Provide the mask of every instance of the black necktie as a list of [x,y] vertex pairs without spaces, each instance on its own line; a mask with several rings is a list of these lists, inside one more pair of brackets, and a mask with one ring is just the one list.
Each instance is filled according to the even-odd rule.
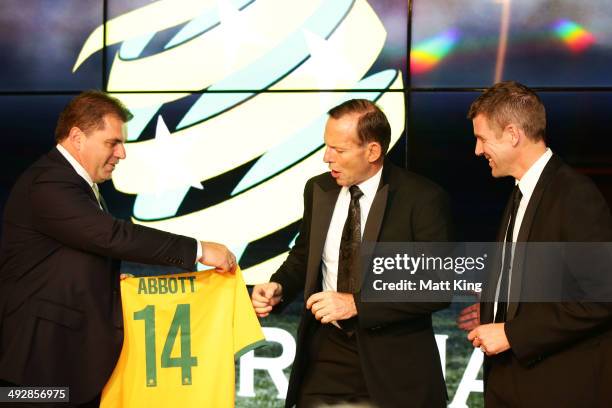
[[361,214],[359,200],[364,194],[357,186],[353,185],[349,189],[351,197],[347,218],[343,230],[340,245],[337,281],[337,292],[354,293],[357,291],[357,268],[359,257],[359,252],[361,241]]
[[522,194],[517,184],[514,188],[512,195],[512,204],[509,222],[505,237],[504,246],[504,254],[499,291],[497,310],[494,321],[496,323],[505,322],[506,318],[508,299],[510,271],[512,260],[512,247],[514,226],[519,205],[522,198]]

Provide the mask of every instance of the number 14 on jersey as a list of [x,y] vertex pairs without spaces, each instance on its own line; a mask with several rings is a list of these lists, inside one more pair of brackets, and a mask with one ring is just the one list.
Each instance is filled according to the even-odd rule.
[[[175,311],[168,333],[165,339],[163,349],[161,355],[161,368],[179,367],[181,370],[181,385],[192,385],[192,367],[197,366],[197,357],[191,355],[191,339],[190,308],[190,304],[178,304]],[[145,351],[147,387],[156,387],[158,383],[157,378],[156,326],[155,325],[155,305],[148,305],[143,309],[134,313],[133,320],[144,320],[145,330]],[[180,357],[171,357],[179,330],[180,332]]]

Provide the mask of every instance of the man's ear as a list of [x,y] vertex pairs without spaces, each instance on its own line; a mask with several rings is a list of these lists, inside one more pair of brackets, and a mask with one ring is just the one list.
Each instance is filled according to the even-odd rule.
[[368,160],[371,164],[377,161],[381,158],[382,154],[382,149],[381,145],[377,142],[369,142],[368,145]]
[[520,128],[516,125],[512,123],[511,123],[506,126],[505,131],[509,133],[511,138],[511,143],[513,147],[516,147],[520,143],[522,138],[524,137],[524,133],[521,128]]
[[66,139],[67,139],[68,143],[77,151],[81,150],[82,143],[82,139],[87,136],[82,132],[80,128],[73,126],[70,130]]

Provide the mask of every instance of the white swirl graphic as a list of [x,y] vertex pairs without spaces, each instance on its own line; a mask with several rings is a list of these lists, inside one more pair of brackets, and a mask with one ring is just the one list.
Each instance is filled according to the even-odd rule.
[[[405,113],[403,92],[387,92],[403,88],[401,71],[388,70],[366,75],[380,53],[386,38],[384,27],[366,0],[241,0],[191,1],[162,0],[108,21],[106,44],[122,44],[118,53],[114,56],[108,82],[108,90],[115,93],[135,115],[128,128],[127,158],[118,165],[113,177],[114,188],[124,193],[136,195],[133,222],[177,233],[228,244],[239,257],[248,245],[298,221],[302,213],[302,192],[304,183],[311,177],[328,169],[322,160],[324,150],[322,137],[328,109],[350,98],[365,98],[376,101],[388,116],[392,129],[392,147],[404,131]],[[206,189],[207,182],[249,163],[253,163],[225,201],[178,216],[178,209],[190,189]],[[286,252],[243,270],[248,285],[266,281],[286,257]],[[74,66],[75,71],[88,57],[101,50],[103,27],[98,27],[85,42]],[[169,129],[159,112],[168,104],[186,102],[191,101],[177,125]],[[156,121],[156,137],[145,140],[143,131],[152,120]],[[159,47],[159,32],[175,33],[165,44]],[[345,92],[288,92],[292,90],[335,90],[351,89]],[[125,93],[146,90],[160,93]]]

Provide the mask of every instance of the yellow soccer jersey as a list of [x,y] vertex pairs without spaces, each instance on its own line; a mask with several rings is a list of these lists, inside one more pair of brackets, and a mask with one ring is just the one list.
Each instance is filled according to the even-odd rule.
[[121,282],[124,325],[124,341],[119,360],[110,379],[103,390],[100,406],[112,408],[197,407],[233,407],[235,390],[234,359],[264,342],[264,336],[251,304],[240,269],[234,274],[221,274],[213,271],[126,279]]

